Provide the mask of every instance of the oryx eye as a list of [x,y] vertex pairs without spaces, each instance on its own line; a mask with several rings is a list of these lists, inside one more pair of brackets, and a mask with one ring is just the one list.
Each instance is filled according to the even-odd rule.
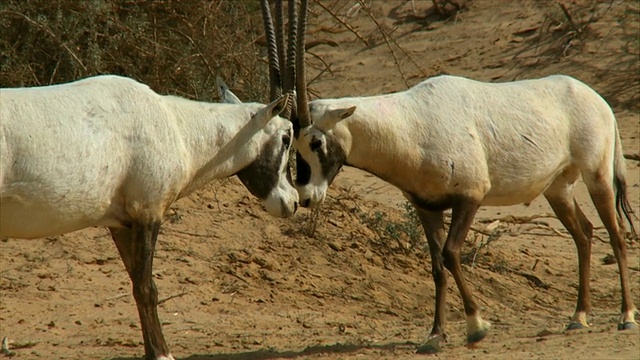
[[314,139],[310,144],[310,147],[311,151],[315,151],[320,148],[322,144],[321,140]]
[[290,136],[286,135],[284,136],[283,136],[282,140],[284,145],[288,147],[291,143],[291,139]]

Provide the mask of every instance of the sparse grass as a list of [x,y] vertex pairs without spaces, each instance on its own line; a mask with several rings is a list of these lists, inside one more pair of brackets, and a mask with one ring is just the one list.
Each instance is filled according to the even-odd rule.
[[461,254],[461,263],[471,266],[475,266],[482,255],[481,250],[483,249],[486,251],[491,243],[497,240],[501,237],[504,232],[503,230],[496,229],[488,236],[480,233],[474,232],[470,232],[467,238],[467,242],[471,242],[473,245],[470,247],[464,247],[468,250],[463,250]]
[[505,274],[510,272],[510,268],[509,264],[506,260],[502,259],[501,259],[489,265],[489,269],[493,272],[501,274]]
[[387,214],[381,211],[376,211],[372,213],[360,213],[359,218],[362,223],[377,234],[379,243],[390,245],[391,242],[395,242],[399,248],[405,251],[414,248],[418,248],[422,251],[427,251],[428,247],[423,240],[423,234],[421,224],[414,207],[406,201],[403,205],[404,213],[400,221],[395,221],[389,218]]

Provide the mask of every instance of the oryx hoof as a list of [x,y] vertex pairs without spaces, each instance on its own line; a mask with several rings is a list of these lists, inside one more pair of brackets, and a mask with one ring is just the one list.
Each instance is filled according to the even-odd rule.
[[484,339],[487,335],[488,333],[488,329],[486,330],[480,330],[473,333],[467,335],[467,346],[472,345],[479,342]]
[[[569,324],[566,329],[569,330],[575,330],[584,329],[588,327],[588,326],[582,323],[578,322],[573,322]],[[619,327],[621,325],[620,323]]]
[[621,323],[618,324],[618,330],[626,330],[637,329],[639,326],[636,322],[628,321],[627,322]]
[[444,337],[440,335],[434,335],[429,338],[425,343],[418,347],[416,351],[417,354],[435,354],[440,352],[441,348],[440,344],[444,339]]

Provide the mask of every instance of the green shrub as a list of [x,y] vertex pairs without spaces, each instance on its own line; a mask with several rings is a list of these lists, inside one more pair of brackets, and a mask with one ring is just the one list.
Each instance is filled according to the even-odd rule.
[[375,211],[372,215],[365,213],[360,213],[360,222],[377,234],[379,241],[383,243],[396,242],[401,249],[406,250],[409,248],[417,248],[420,250],[426,250],[428,249],[420,221],[415,209],[409,202],[403,203],[404,214],[401,220],[397,221],[393,221],[384,213],[380,211]]

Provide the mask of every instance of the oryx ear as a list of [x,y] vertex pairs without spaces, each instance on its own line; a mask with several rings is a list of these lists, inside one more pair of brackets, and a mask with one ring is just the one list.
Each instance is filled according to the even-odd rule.
[[357,107],[353,106],[349,108],[343,108],[331,110],[327,111],[326,115],[322,118],[327,119],[320,124],[315,125],[325,132],[330,130],[335,127],[336,124],[352,115],[355,111]]
[[217,87],[221,101],[222,103],[237,104],[241,104],[242,102],[230,89],[224,81],[218,76],[216,79]]
[[289,94],[285,94],[278,99],[274,101],[258,112],[254,117],[260,124],[260,126],[264,126],[273,118],[277,116],[285,110],[287,106],[289,99]]
[[332,110],[331,113],[331,117],[339,119],[338,121],[342,120],[350,116],[355,112],[356,108],[356,106],[352,106],[352,107],[345,109],[340,109]]

